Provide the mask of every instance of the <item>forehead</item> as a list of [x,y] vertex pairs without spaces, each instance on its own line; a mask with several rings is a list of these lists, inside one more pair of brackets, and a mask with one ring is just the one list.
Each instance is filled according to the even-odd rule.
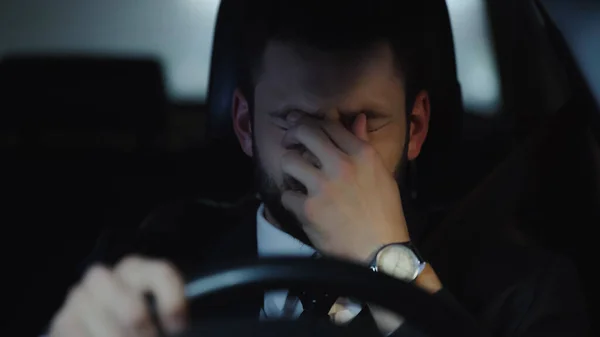
[[363,51],[337,52],[326,52],[314,49],[281,42],[272,42],[267,45],[264,53],[261,71],[258,77],[256,88],[256,96],[267,95],[269,100],[274,103],[288,104],[292,101],[299,104],[313,104],[323,108],[324,104],[338,105],[342,102],[360,104],[366,101],[372,101],[392,105],[403,104],[404,98],[404,91],[401,79],[396,68],[392,51],[387,44],[376,44],[371,48]]

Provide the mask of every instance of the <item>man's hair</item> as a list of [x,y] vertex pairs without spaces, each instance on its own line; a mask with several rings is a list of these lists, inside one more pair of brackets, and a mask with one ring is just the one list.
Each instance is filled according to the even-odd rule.
[[407,115],[411,111],[418,92],[428,88],[423,63],[422,49],[425,28],[420,20],[422,13],[413,5],[407,5],[413,1],[399,0],[247,0],[242,27],[242,50],[238,60],[238,86],[249,101],[250,109],[253,110],[254,87],[261,72],[264,51],[268,43],[274,41],[288,43],[296,46],[313,48],[320,51],[343,55],[352,55],[371,50],[379,43],[387,43],[393,51],[396,68],[405,88]]

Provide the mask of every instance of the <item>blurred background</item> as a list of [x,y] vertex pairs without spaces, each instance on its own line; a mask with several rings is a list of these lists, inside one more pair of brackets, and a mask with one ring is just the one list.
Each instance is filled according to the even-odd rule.
[[[240,155],[221,151],[207,133],[209,85],[213,43],[219,0],[109,0],[97,1],[65,0],[4,0],[0,2],[0,162],[3,168],[0,188],[4,193],[0,238],[7,270],[15,277],[3,280],[19,291],[12,293],[16,300],[36,296],[43,290],[54,294],[39,304],[41,316],[55,311],[67,287],[78,275],[72,270],[90,252],[102,230],[107,227],[136,228],[148,213],[164,203],[186,198],[200,198],[233,203],[250,187],[249,173],[227,163]],[[537,242],[578,259],[586,254],[560,241],[582,242],[580,230],[567,233],[548,227],[551,221],[557,226],[568,220],[581,224],[587,213],[578,210],[596,204],[595,189],[571,204],[566,200],[581,194],[577,188],[599,184],[572,170],[574,166],[596,167],[600,161],[592,124],[580,126],[575,136],[568,130],[575,117],[560,113],[579,90],[543,16],[533,1],[509,0],[447,0],[464,112],[460,124],[460,134],[452,153],[452,165],[440,166],[446,173],[444,188],[431,193],[432,214],[440,210],[443,218],[469,195],[483,187],[487,196],[511,202],[506,208],[493,201],[486,207],[467,204],[465,212],[478,208],[478,214],[492,218],[500,211],[504,222],[535,224],[521,228]],[[590,14],[589,18],[568,21],[564,35],[600,34],[599,22]],[[568,0],[541,1],[552,11],[566,13]],[[19,301],[14,314],[25,314],[35,300]],[[594,3],[586,2],[583,13],[597,13]],[[546,214],[543,210],[562,208],[562,214]],[[582,63],[599,64],[597,59],[583,59]],[[523,179],[536,185],[524,188]],[[589,45],[586,39],[574,43]],[[592,146],[580,152],[583,144]],[[213,179],[216,173],[226,179]]]

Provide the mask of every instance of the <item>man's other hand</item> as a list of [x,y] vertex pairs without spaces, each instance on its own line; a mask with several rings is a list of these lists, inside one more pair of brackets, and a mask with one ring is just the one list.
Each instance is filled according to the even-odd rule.
[[153,323],[145,298],[145,294],[152,294],[156,300],[157,316],[166,333],[177,333],[184,328],[186,321],[186,306],[183,281],[178,271],[167,262],[131,256],[124,259],[111,270],[103,266],[94,266],[89,269],[81,282],[71,290],[63,306],[52,320],[50,337],[76,337],[109,336],[113,337],[130,336],[141,337],[158,336],[157,328]]

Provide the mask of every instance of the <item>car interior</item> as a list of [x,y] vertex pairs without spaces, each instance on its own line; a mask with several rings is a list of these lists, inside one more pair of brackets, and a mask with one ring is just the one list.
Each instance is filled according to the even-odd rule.
[[[253,197],[252,162],[240,151],[231,127],[231,97],[236,85],[235,71],[242,0],[205,0],[194,12],[207,28],[205,44],[196,47],[208,54],[205,94],[198,92],[194,99],[173,98],[173,73],[159,53],[121,53],[107,49],[52,45],[52,38],[29,43],[27,39],[45,28],[43,18],[60,9],[41,4],[27,8],[12,0],[0,3],[0,46],[0,84],[0,146],[4,173],[1,186],[4,193],[2,252],[8,301],[11,305],[7,329],[18,329],[32,336],[42,331],[62,302],[67,290],[80,278],[85,261],[108,235],[116,242],[162,226],[192,221],[209,234],[198,241],[209,246],[212,238],[229,230],[226,225],[214,226],[201,220],[218,216],[234,219],[231,209]],[[600,79],[599,66],[581,61],[580,54],[595,46],[577,41],[573,28],[582,7],[592,25],[580,25],[582,30],[599,32],[600,6],[586,0],[448,0],[430,2],[426,24],[430,29],[429,70],[432,113],[429,137],[410,177],[411,197],[430,225],[423,250],[442,256],[458,244],[500,234],[516,244],[539,247],[569,257],[577,267],[590,314],[598,311],[599,298],[592,290],[600,280],[595,273],[593,225],[600,222],[600,98],[596,84]],[[120,4],[107,0],[105,9],[84,9],[74,1],[62,0],[70,17],[109,11]],[[82,29],[93,22],[79,19],[73,28],[91,40],[99,29]],[[153,34],[131,24],[131,44],[135,50],[137,34]],[[120,5],[136,8],[132,1]],[[592,318],[594,332],[600,328]],[[483,40],[487,45],[467,42]],[[26,325],[18,317],[29,317]]]

